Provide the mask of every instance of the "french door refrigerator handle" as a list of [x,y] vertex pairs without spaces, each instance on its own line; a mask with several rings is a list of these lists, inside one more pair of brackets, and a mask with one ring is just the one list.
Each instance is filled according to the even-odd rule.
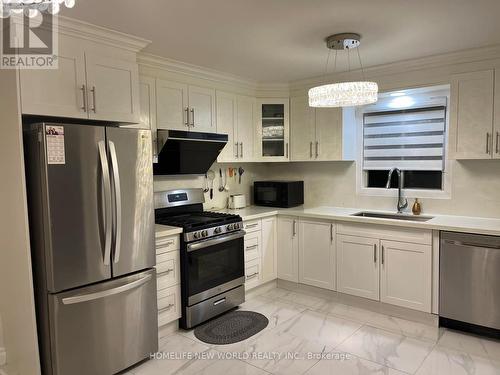
[[105,234],[104,257],[104,265],[110,265],[111,247],[112,217],[111,186],[110,178],[108,161],[106,153],[105,145],[104,141],[98,141],[98,147],[99,153],[102,172],[102,177],[104,189],[105,221]]
[[68,297],[62,299],[62,303],[65,305],[80,303],[94,300],[114,295],[125,292],[138,287],[144,284],[151,279],[152,275],[150,274],[139,279],[124,285],[102,291]]
[[109,148],[111,160],[111,166],[113,174],[113,181],[115,196],[115,210],[116,218],[114,232],[115,252],[114,250],[113,262],[116,263],[119,261],[121,246],[122,219],[121,185],[119,174],[119,169],[115,145],[113,141],[108,141]]

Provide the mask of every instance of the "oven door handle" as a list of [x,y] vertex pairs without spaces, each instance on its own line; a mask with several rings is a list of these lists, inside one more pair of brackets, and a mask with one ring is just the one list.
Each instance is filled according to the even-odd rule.
[[187,245],[187,252],[189,252],[197,250],[215,245],[219,244],[236,239],[244,237],[246,232],[242,230],[226,235],[211,239],[209,239],[193,243]]

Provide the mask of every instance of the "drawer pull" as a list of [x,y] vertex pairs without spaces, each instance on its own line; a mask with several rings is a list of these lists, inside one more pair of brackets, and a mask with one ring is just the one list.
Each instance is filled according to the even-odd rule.
[[170,240],[166,242],[164,242],[158,241],[157,244],[159,247],[169,247],[173,245],[174,245],[175,241],[174,240]]
[[219,304],[224,303],[226,300],[226,298],[222,298],[222,299],[216,301],[212,304],[215,306]]
[[170,304],[166,306],[166,307],[159,310],[159,313],[161,313],[171,309],[171,308],[175,306],[175,304],[170,303]]
[[255,273],[248,275],[246,277],[247,280],[255,277],[259,274],[259,272],[255,272]]
[[174,271],[174,269],[172,268],[170,268],[166,270],[157,274],[157,277],[160,276],[168,274]]
[[246,225],[246,229],[248,229],[253,228],[258,226],[258,223],[252,223],[254,224],[250,224]]
[[246,250],[250,250],[254,249],[258,247],[258,245],[250,245],[252,246],[248,246],[247,245]]

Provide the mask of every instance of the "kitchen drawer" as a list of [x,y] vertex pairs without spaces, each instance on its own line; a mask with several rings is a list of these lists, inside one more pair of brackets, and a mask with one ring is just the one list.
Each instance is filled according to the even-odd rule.
[[248,290],[253,288],[259,285],[261,277],[260,272],[260,259],[256,259],[245,263],[245,290]]
[[259,231],[261,230],[261,220],[259,219],[257,220],[246,221],[242,224],[244,225],[244,229],[247,233]]
[[181,317],[181,308],[180,289],[180,285],[175,286],[158,291],[158,325],[159,327],[171,322]]
[[261,232],[252,232],[244,236],[244,247],[245,251],[244,256],[245,262],[256,259],[260,259],[261,245]]
[[418,243],[428,245],[432,245],[432,230],[412,228],[405,227],[375,224],[353,223],[339,223],[337,226],[337,234],[370,238],[392,240],[396,241],[414,243]]
[[180,239],[179,235],[173,235],[175,236],[161,237],[156,239],[156,254],[160,254],[172,251],[179,250],[180,248]]
[[160,290],[176,285],[180,283],[180,256],[179,251],[175,251],[157,255],[157,263],[155,267],[157,271],[157,289]]

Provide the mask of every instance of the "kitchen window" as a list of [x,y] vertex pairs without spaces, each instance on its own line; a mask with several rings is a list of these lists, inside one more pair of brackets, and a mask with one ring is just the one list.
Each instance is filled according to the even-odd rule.
[[[361,192],[368,195],[393,195],[393,191],[385,189],[388,173],[391,168],[396,167],[402,170],[403,186],[409,196],[422,197],[445,197],[449,195],[448,187],[449,167],[447,160],[446,145],[448,133],[448,116],[449,86],[437,86],[437,87],[406,90],[381,94],[379,101],[375,104],[363,107],[358,111],[357,116],[360,127],[359,147],[360,151],[358,172]],[[397,188],[397,175],[393,174],[391,181],[391,188]]]

